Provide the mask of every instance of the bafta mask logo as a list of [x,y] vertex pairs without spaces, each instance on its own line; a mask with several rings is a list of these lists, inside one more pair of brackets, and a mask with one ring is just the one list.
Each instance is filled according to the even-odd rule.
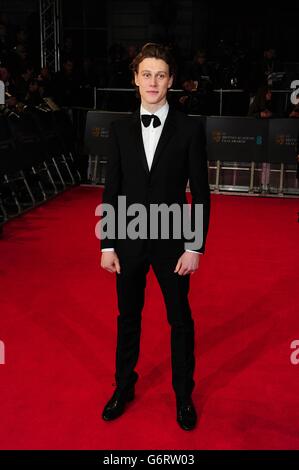
[[212,138],[213,142],[217,143],[221,143],[222,139],[222,132],[218,130],[216,130],[212,132]]
[[284,145],[286,140],[285,135],[277,135],[275,141],[277,145]]
[[93,137],[98,138],[101,136],[101,128],[99,127],[94,127],[91,129],[91,133]]

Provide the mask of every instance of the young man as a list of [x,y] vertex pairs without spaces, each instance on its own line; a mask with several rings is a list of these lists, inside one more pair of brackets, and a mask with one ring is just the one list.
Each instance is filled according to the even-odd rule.
[[117,213],[118,195],[126,196],[126,206],[138,203],[148,208],[153,204],[178,204],[181,208],[186,202],[186,186],[189,178],[192,197],[192,208],[197,204],[203,205],[203,243],[199,249],[185,249],[186,238],[154,239],[150,237],[133,239],[103,239],[101,266],[112,273],[116,272],[118,303],[119,308],[115,376],[117,388],[105,407],[102,416],[104,420],[111,420],[120,416],[125,410],[126,404],[134,398],[135,384],[138,378],[135,368],[138,359],[141,327],[141,313],[143,308],[146,275],[151,265],[161,288],[165,301],[168,321],[171,327],[172,382],[176,397],[178,424],[185,430],[194,429],[196,422],[196,413],[191,397],[194,386],[194,326],[188,299],[189,282],[190,274],[198,269],[200,257],[204,250],[209,218],[210,194],[209,190],[204,132],[193,119],[168,107],[166,96],[168,89],[172,86],[174,74],[174,62],[169,50],[161,45],[148,43],[144,46],[133,62],[134,79],[141,98],[141,108],[130,117],[114,122],[111,127],[111,154],[108,162],[106,182],[102,203],[113,205]]

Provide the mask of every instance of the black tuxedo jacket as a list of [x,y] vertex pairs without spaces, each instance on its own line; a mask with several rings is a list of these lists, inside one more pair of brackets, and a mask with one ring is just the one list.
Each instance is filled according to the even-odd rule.
[[[186,204],[186,186],[189,178],[192,204],[203,204],[203,246],[197,251],[204,252],[209,221],[210,203],[210,193],[208,181],[205,134],[203,127],[197,121],[170,107],[154,157],[151,169],[149,170],[143,145],[140,114],[140,109],[129,117],[113,122],[110,131],[111,150],[107,164],[106,181],[103,197],[103,203],[108,203],[114,206],[117,214],[117,199],[119,195],[126,196],[126,204],[141,203],[147,207],[151,204]],[[159,238],[155,240],[132,239],[118,239],[116,235],[115,239],[102,239],[101,248],[113,248],[120,257],[138,256],[149,250],[156,255],[167,258],[180,256],[184,251],[185,238],[167,240]]]

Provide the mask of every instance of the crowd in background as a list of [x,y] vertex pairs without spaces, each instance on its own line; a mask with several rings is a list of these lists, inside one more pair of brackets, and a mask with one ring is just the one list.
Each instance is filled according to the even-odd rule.
[[[66,37],[60,51],[61,61],[61,70],[55,73],[47,67],[41,67],[30,46],[26,30],[21,28],[12,28],[4,15],[0,15],[0,79],[5,83],[6,95],[6,108],[18,113],[26,106],[41,106],[45,105],[70,107],[75,106],[93,107],[93,87],[122,88],[132,89],[132,93],[119,93],[107,92],[98,94],[98,108],[109,110],[130,111],[136,108],[138,100],[133,85],[130,64],[138,51],[137,45],[125,47],[120,44],[113,44],[108,50],[106,64],[100,63],[94,58],[77,56],[71,37]],[[214,115],[219,114],[219,95],[215,91],[221,89],[244,90],[243,96],[237,98],[238,106],[229,106],[226,114],[246,115],[264,118],[273,117],[299,117],[299,107],[291,105],[290,100],[286,103],[283,96],[279,99],[272,99],[278,95],[273,94],[273,90],[289,88],[291,81],[297,77],[287,70],[282,60],[278,60],[275,49],[269,46],[260,51],[260,59],[254,63],[249,60],[249,54],[238,45],[231,47],[221,41],[214,57],[208,57],[205,49],[197,50],[189,61],[181,58],[177,46],[172,45],[178,64],[174,87],[183,91],[179,93],[173,93],[171,99],[177,108],[189,114]]]

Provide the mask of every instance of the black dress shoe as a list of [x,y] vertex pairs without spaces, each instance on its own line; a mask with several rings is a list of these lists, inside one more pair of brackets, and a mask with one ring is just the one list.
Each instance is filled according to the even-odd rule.
[[192,401],[191,398],[190,399],[184,400],[177,399],[177,421],[180,427],[184,430],[188,431],[194,429],[196,425],[197,419],[196,411]]
[[106,421],[114,420],[123,414],[125,410],[126,403],[131,401],[134,399],[135,393],[134,386],[124,390],[116,389],[113,395],[110,399],[105,406],[102,414],[102,418]]

